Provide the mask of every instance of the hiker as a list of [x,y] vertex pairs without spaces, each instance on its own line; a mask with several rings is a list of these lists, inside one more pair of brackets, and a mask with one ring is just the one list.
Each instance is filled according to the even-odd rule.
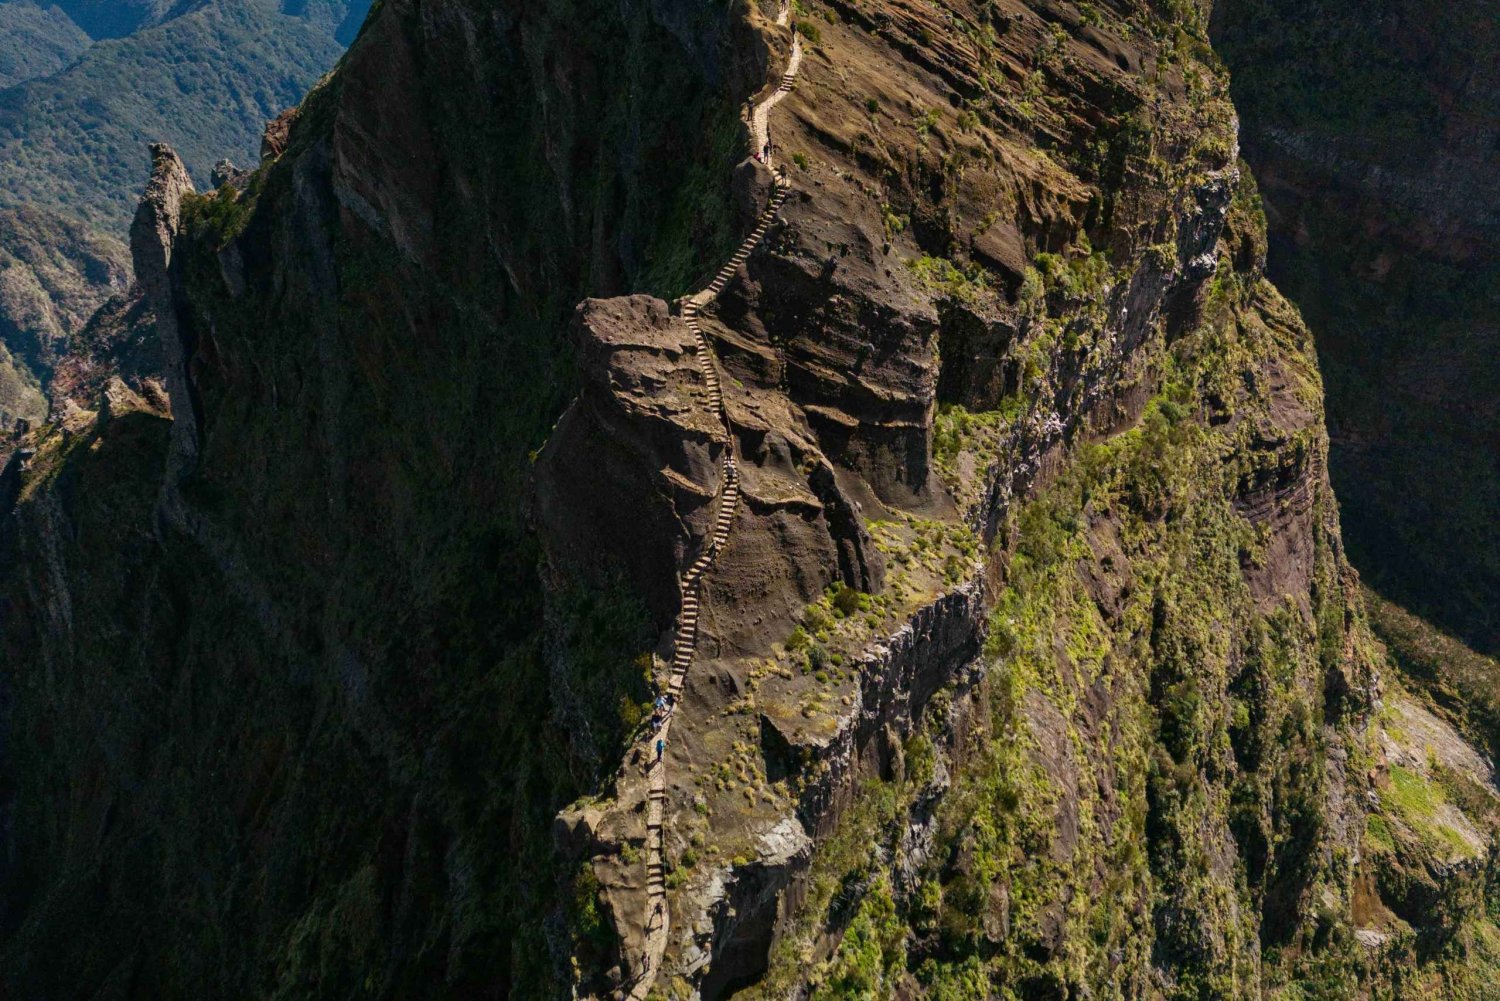
[[667,704],[666,696],[659,694],[656,698],[654,703],[657,710],[663,710]]
[[669,692],[665,697],[665,701],[667,709],[672,709],[675,705],[675,695]]
[[662,758],[664,750],[664,740],[659,738],[656,742],[656,753],[657,759],[659,762]]
[[769,161],[772,151],[772,145],[769,139],[765,143],[763,154],[763,160]]
[[659,730],[663,719],[662,711],[658,709],[654,711],[650,719],[650,724],[652,732]]

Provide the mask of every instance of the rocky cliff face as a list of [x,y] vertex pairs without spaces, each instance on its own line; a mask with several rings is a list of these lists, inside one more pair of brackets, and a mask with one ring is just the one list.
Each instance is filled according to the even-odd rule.
[[[747,475],[779,454],[758,446],[767,413],[808,438],[834,468],[887,561],[885,578],[865,585],[838,578],[821,598],[788,574],[768,596],[735,590],[754,554],[729,548],[712,572],[705,598],[708,645],[673,732],[667,832],[673,931],[662,982],[709,997],[741,989],[829,997],[969,989],[1066,996],[1128,983],[1131,993],[1237,994],[1304,975],[1299,959],[1262,966],[1264,949],[1308,947],[1319,934],[1317,906],[1348,913],[1367,777],[1345,763],[1361,755],[1371,673],[1326,481],[1317,381],[1305,330],[1260,276],[1264,250],[1254,191],[1235,166],[1236,125],[1210,57],[1173,37],[1203,30],[1193,18],[1086,24],[1017,5],[929,20],[908,10],[828,7],[806,32],[815,43],[772,135],[797,165],[780,226],[717,301],[710,328],[732,383],[724,392]],[[586,948],[583,987],[598,992],[639,972],[643,788],[628,759],[611,804],[564,815],[568,841],[623,941],[617,952]],[[753,502],[736,531],[759,539],[763,515]],[[864,606],[841,597],[867,585],[876,592]],[[760,635],[735,630],[749,604]],[[651,498],[631,492],[631,512],[650,511]],[[1007,72],[1037,91],[1007,87]]]
[[1500,214],[1500,170],[1496,59],[1500,8],[1492,2],[1460,7],[1391,0],[1353,9],[1340,4],[1226,0],[1216,5],[1216,34],[1233,74],[1233,90],[1246,122],[1246,152],[1265,193],[1272,242],[1271,275],[1309,318],[1328,384],[1333,471],[1355,562],[1373,586],[1491,654],[1500,647],[1493,607],[1500,588],[1500,559],[1491,522],[1500,494],[1493,464],[1474,460],[1497,449],[1497,347],[1500,343]]
[[[754,224],[769,189],[738,112],[779,78],[791,38],[769,10],[649,2],[537,8],[451,0],[386,0],[342,66],[268,142],[269,161],[244,182],[201,196],[162,148],[132,238],[140,301],[161,340],[166,393],[90,369],[75,412],[30,432],[3,477],[0,721],[0,970],[10,988],[48,995],[601,996],[622,988],[679,997],[1146,997],[1387,996],[1449,975],[1476,941],[1487,776],[1455,736],[1439,763],[1474,783],[1456,818],[1414,795],[1447,773],[1414,757],[1380,704],[1375,659],[1328,483],[1320,381],[1302,322],[1263,277],[1265,238],[1257,191],[1237,159],[1237,122],[1199,10],[1145,5],[804,3],[794,15],[805,49],[796,89],[772,111],[771,139],[792,191],[720,294],[696,313],[722,384],[718,415],[677,297],[701,288]],[[697,648],[673,725],[663,824],[670,930],[660,968],[646,963],[646,710],[671,649],[681,570],[703,554],[727,448],[743,488],[731,535],[702,582]],[[1466,902],[1444,921],[1425,889],[1461,868]]]

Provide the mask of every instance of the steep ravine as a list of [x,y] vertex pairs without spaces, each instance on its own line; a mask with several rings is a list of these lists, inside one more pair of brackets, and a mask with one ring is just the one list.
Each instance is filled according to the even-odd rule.
[[1500,445],[1500,148],[1500,2],[1448,5],[1412,0],[1380,0],[1355,7],[1331,1],[1219,0],[1215,15],[1215,37],[1233,73],[1233,91],[1246,125],[1246,154],[1265,190],[1271,240],[1270,274],[1308,319],[1327,380],[1333,471],[1354,564],[1380,592],[1490,655],[1500,652],[1500,542],[1493,523],[1500,501],[1500,474],[1491,458]]
[[[755,105],[776,89],[792,48],[772,6],[711,11],[672,2],[541,8],[463,0],[385,0],[337,73],[311,94],[244,186],[196,195],[172,151],[160,148],[131,249],[164,356],[165,386],[106,374],[106,351],[75,359],[72,407],[26,436],[0,482],[0,833],[0,975],[9,991],[43,996],[1057,998],[1479,997],[1496,934],[1484,915],[1493,778],[1458,736],[1383,678],[1329,487],[1320,377],[1303,323],[1264,277],[1266,229],[1203,12],[1187,5],[796,3],[801,67],[768,123],[789,192],[777,205],[767,170],[745,157]],[[664,768],[647,769],[652,685],[681,677]],[[733,259],[734,274],[689,309],[671,305]],[[658,892],[670,919],[659,965],[646,928]],[[732,532],[719,531],[727,453],[737,476]],[[94,341],[117,345],[141,329],[119,316]],[[750,253],[731,259],[770,201],[774,213]],[[675,669],[685,617],[693,621],[691,670]]]

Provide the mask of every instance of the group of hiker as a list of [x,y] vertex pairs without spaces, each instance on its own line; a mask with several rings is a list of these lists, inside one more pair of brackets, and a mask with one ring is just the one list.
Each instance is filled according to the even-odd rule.
[[[672,693],[660,694],[656,697],[650,722],[652,733],[658,732],[675,707],[675,697]],[[658,737],[655,743],[656,760],[660,760],[664,751],[664,739]]]

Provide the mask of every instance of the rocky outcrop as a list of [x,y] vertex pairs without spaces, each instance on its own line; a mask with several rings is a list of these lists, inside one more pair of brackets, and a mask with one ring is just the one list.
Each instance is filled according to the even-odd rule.
[[769,726],[783,750],[807,763],[811,780],[802,788],[797,815],[806,829],[818,836],[832,833],[860,781],[900,773],[899,758],[903,744],[919,729],[931,698],[940,691],[960,691],[982,678],[982,671],[973,671],[985,635],[987,615],[980,581],[972,581],[917,611],[903,628],[869,650],[857,666],[860,682],[858,698],[839,716],[831,734],[820,724],[810,727],[800,718],[762,716],[763,734]]
[[603,580],[606,573],[624,571],[662,628],[674,618],[679,601],[677,571],[697,557],[706,544],[713,509],[711,502],[720,489],[721,432],[695,359],[692,334],[661,300],[639,296],[608,300],[588,300],[580,305],[573,324],[583,384],[578,400],[562,415],[536,463],[536,519],[557,573]]
[[194,347],[192,332],[181,321],[172,271],[173,244],[180,228],[183,196],[194,193],[194,187],[181,160],[169,146],[159,143],[151,145],[152,167],[148,184],[141,198],[131,228],[131,249],[139,293],[154,315],[161,346],[164,381],[172,406],[172,452],[167,473],[168,483],[175,483],[188,473],[198,457],[201,417],[189,369]]
[[226,158],[217,162],[210,174],[210,183],[214,189],[227,185],[242,191],[248,183],[253,173],[252,171],[236,167],[232,161]]
[[777,255],[753,259],[746,277],[716,305],[711,326],[725,347],[726,364],[740,378],[766,389],[781,389],[801,413],[830,460],[862,477],[879,500],[896,504],[931,498],[935,492],[929,480],[930,432],[935,404],[937,315],[931,304],[915,292],[910,276],[877,267],[878,240],[853,222],[862,215],[834,201],[832,192],[820,191],[816,201],[809,195],[794,196],[784,209],[785,227],[776,234]]
[[286,150],[292,127],[296,120],[299,108],[293,107],[285,109],[273,119],[267,122],[263,131],[259,151],[261,161],[273,160],[280,157]]
[[[641,296],[583,303],[574,322],[584,386],[577,401],[564,413],[538,460],[536,512],[550,556],[560,570],[586,576],[624,569],[662,628],[676,615],[678,572],[703,551],[720,483],[720,433],[693,352],[692,335],[661,301]],[[708,580],[705,600],[708,635],[720,649],[760,650],[771,633],[835,579],[866,591],[878,588],[883,562],[857,516],[858,504],[825,457],[801,414],[771,392],[734,384],[724,388],[730,425],[735,435],[744,504],[721,564]]]

